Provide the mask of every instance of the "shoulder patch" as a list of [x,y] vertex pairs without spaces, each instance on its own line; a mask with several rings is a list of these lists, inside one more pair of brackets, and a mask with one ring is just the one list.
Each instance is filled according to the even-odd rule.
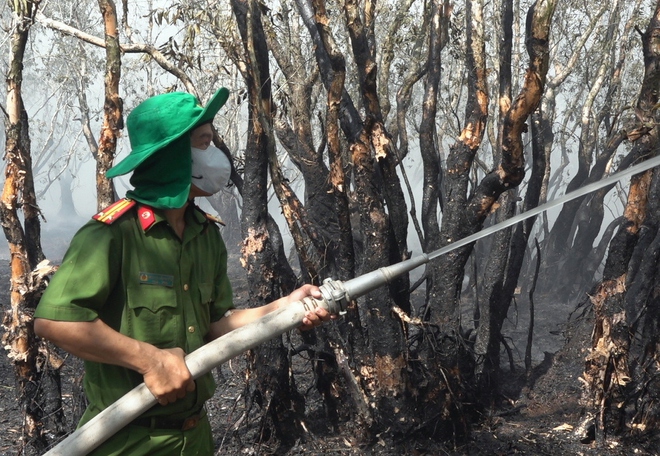
[[93,216],[91,217],[98,221],[109,225],[113,223],[135,205],[136,201],[127,198],[123,198],[114,203]]
[[225,224],[219,216],[215,216],[208,213],[204,212],[204,214],[207,219],[208,220],[212,222],[217,223],[223,226],[227,226]]
[[145,205],[141,205],[138,209],[138,218],[143,231],[147,231],[155,222],[156,224],[156,219],[153,208],[149,206]]

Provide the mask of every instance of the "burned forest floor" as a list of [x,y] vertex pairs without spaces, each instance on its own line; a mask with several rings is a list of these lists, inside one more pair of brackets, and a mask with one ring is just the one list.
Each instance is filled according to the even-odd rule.
[[[307,420],[304,424],[307,434],[283,455],[519,455],[660,455],[660,437],[656,434],[628,438],[622,435],[597,445],[592,439],[583,444],[577,431],[583,418],[579,400],[581,392],[580,378],[591,333],[591,318],[588,311],[579,317],[575,312],[570,324],[566,323],[570,310],[565,303],[539,302],[535,328],[533,368],[526,374],[522,360],[526,328],[522,309],[507,323],[506,336],[512,350],[513,372],[505,354],[503,358],[505,387],[500,401],[477,422],[471,424],[469,438],[463,441],[437,442],[416,434],[395,441],[386,436],[378,436],[367,445],[361,445],[342,435],[329,430],[324,418],[321,399],[313,386],[314,380],[309,361],[300,356],[293,356],[293,367],[299,390],[306,394]],[[242,355],[214,370],[218,386],[215,396],[207,405],[216,444],[216,454],[239,455],[263,455],[277,453],[266,444],[255,443],[261,427],[261,413],[258,406],[248,408],[244,395],[246,388],[246,358]],[[18,406],[14,372],[5,350],[0,350],[0,430],[0,455],[18,455],[21,441],[22,416]],[[82,371],[81,361],[69,357],[61,371],[65,418],[70,429],[75,427],[77,385]],[[7,258],[0,256],[0,303],[3,313],[9,308],[9,271]],[[232,276],[236,304],[239,308],[247,298],[247,285],[238,266]]]

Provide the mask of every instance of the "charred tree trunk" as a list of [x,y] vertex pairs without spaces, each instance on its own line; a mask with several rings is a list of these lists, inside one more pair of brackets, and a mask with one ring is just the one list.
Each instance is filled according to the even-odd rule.
[[[493,393],[497,391],[497,375],[499,368],[499,359],[502,323],[506,317],[510,300],[505,300],[504,280],[507,269],[507,262],[512,261],[517,252],[517,243],[511,240],[511,229],[505,229],[493,235],[490,250],[483,277],[481,290],[477,290],[478,317],[474,349],[476,357],[475,373],[477,374],[479,392],[482,397],[481,402],[489,402],[493,400]],[[503,2],[501,9],[502,35],[499,53],[500,58],[499,73],[499,121],[500,129],[495,157],[501,157],[504,120],[512,101],[512,77],[511,64],[513,33],[513,2]],[[500,206],[495,216],[496,223],[509,218],[514,214],[517,195],[511,191],[500,196]],[[524,254],[525,244],[522,248]]]
[[22,95],[23,63],[31,23],[39,2],[16,3],[21,10],[14,11],[15,17],[11,41],[11,58],[7,81],[7,107],[5,163],[5,180],[0,203],[0,219],[9,246],[11,275],[9,287],[11,308],[3,317],[2,325],[5,331],[2,337],[2,343],[14,365],[21,409],[24,415],[23,425],[22,455],[41,455],[50,444],[64,433],[64,426],[61,402],[59,369],[61,361],[49,351],[47,344],[37,339],[34,333],[32,315],[41,294],[45,286],[44,277],[53,270],[41,262],[44,258],[41,247],[39,211],[36,201],[32,171],[27,111],[24,107]]
[[[384,126],[376,88],[377,72],[373,34],[374,4],[369,2],[360,8],[353,2],[342,3],[344,18],[351,37],[351,46],[358,72],[361,102],[365,109],[365,120],[361,119],[352,100],[343,86],[344,63],[331,35],[324,2],[297,0],[299,12],[312,38],[320,77],[328,93],[328,139],[333,190],[338,208],[346,208],[349,179],[345,174],[344,152],[339,149],[338,131],[333,120],[335,115],[348,144],[348,153],[353,166],[351,175],[354,192],[350,198],[359,216],[359,232],[362,238],[361,250],[356,258],[356,273],[368,272],[408,256],[405,237],[407,218],[403,197],[395,170],[398,159],[392,142]],[[363,425],[367,434],[355,437],[369,439],[374,433],[388,429],[394,433],[415,423],[404,415],[404,393],[406,386],[406,345],[400,321],[394,319],[391,311],[393,302],[408,310],[408,286],[405,278],[388,289],[377,290],[350,306],[345,320],[337,325],[339,333],[326,333],[335,356],[325,364],[325,369],[333,372],[325,378],[347,393],[333,404],[340,407],[334,416],[351,416]],[[344,238],[349,240],[350,220],[343,211],[338,221]],[[345,401],[350,405],[341,407],[340,401]],[[352,265],[349,257],[346,264]]]
[[[451,149],[445,176],[447,201],[443,214],[443,222],[440,237],[443,244],[462,238],[480,230],[485,219],[502,193],[519,185],[524,176],[524,162],[522,134],[526,129],[527,118],[536,108],[543,92],[548,66],[549,33],[555,1],[537,1],[528,12],[526,41],[530,62],[522,89],[504,116],[502,134],[502,156],[497,168],[490,172],[477,186],[471,196],[468,196],[468,181],[474,156],[481,144],[487,116],[488,97],[486,89],[486,72],[482,16],[483,4],[479,2],[468,3],[467,26],[468,32],[468,86],[469,90],[465,126],[457,142]],[[440,364],[441,368],[453,371],[452,380],[457,385],[466,380],[472,371],[468,356],[463,356],[459,309],[459,302],[464,266],[473,248],[469,246],[440,257],[431,265],[430,280],[427,286],[427,318],[432,325],[439,327],[446,336],[436,342],[441,348]],[[429,391],[437,395],[439,388],[446,388],[437,379],[442,378],[437,366],[437,355],[430,346],[424,354],[427,370],[436,372],[436,386]],[[457,392],[465,389],[454,389],[453,399],[444,405],[435,400],[434,407],[441,409],[458,410],[462,397]]]
[[[348,142],[353,166],[353,179],[355,203],[359,209],[359,225],[363,240],[363,254],[359,260],[358,273],[371,271],[388,264],[401,261],[409,256],[406,243],[407,221],[406,206],[395,169],[398,159],[393,143],[384,125],[376,84],[377,72],[374,32],[375,2],[369,1],[359,7],[355,2],[347,1],[343,3],[344,18],[350,37],[351,48],[358,73],[361,100],[365,115],[365,119],[353,118],[349,115],[354,109],[340,110],[342,130]],[[405,393],[407,386],[407,356],[406,343],[401,321],[397,320],[392,312],[394,303],[404,310],[409,311],[407,276],[390,284],[389,289],[378,289],[359,300],[357,310],[342,330],[348,331],[346,337],[334,338],[338,364],[342,364],[342,357],[347,348],[342,340],[366,341],[365,345],[355,344],[352,353],[355,369],[348,378],[348,385],[357,378],[364,398],[358,403],[358,395],[353,393],[357,408],[371,435],[387,430],[397,435],[415,424],[406,411],[409,407]],[[323,81],[327,89],[336,97],[339,87],[330,87],[332,80],[326,76]],[[331,49],[331,54],[325,53],[319,60],[331,62],[330,55],[336,59],[337,53]],[[342,99],[347,106],[354,105],[344,90]]]
[[[474,224],[481,223],[487,214],[488,207],[479,222],[467,218],[469,175],[476,152],[481,145],[488,115],[488,92],[486,84],[486,71],[483,14],[483,1],[466,2],[466,21],[467,49],[466,62],[468,94],[465,117],[465,126],[458,140],[451,148],[444,177],[446,200],[446,204],[443,211],[439,245],[444,245],[475,232],[481,227]],[[455,325],[458,321],[458,301],[463,274],[463,268],[472,248],[462,248],[441,257],[433,264],[429,266],[427,290],[427,317],[432,324],[445,324],[450,332],[459,330]]]
[[72,218],[77,218],[78,214],[75,207],[73,196],[73,185],[74,179],[72,173],[68,172],[63,173],[59,180],[60,192],[60,208],[58,212],[58,217],[62,220],[68,220]]
[[355,276],[355,253],[353,233],[354,228],[351,223],[351,213],[348,194],[350,182],[345,171],[348,167],[346,163],[346,154],[342,150],[340,138],[340,110],[346,72],[344,56],[339,51],[328,28],[328,20],[322,2],[317,2],[317,27],[322,28],[321,36],[330,61],[332,72],[329,78],[327,91],[326,130],[328,151],[330,167],[329,180],[334,201],[340,235],[336,262],[340,279],[348,279]]
[[[657,361],[660,355],[657,336],[658,318],[657,280],[659,260],[658,233],[659,208],[657,202],[659,182],[657,169],[632,178],[623,221],[610,246],[602,282],[597,285],[590,298],[595,314],[595,326],[592,338],[592,347],[585,364],[585,387],[584,401],[587,419],[595,419],[595,436],[600,444],[607,435],[621,432],[625,429],[642,430],[656,428],[660,417],[657,398]],[[656,155],[660,142],[657,108],[660,79],[660,2],[658,2],[646,31],[642,35],[645,69],[636,111],[640,127],[631,153],[637,159]]]
[[[439,328],[432,335],[434,342],[422,344],[420,355],[428,386],[423,392],[421,399],[429,402],[425,419],[434,421],[434,427],[440,415],[445,417],[437,432],[464,435],[468,428],[461,413],[461,403],[464,399],[463,382],[472,368],[458,362],[469,359],[462,350],[463,345],[458,339],[458,302],[463,275],[463,267],[472,248],[462,248],[441,257],[427,268],[426,302],[423,317],[434,328]],[[488,114],[488,92],[486,84],[486,70],[483,13],[483,1],[466,1],[466,62],[468,93],[465,126],[457,142],[452,146],[447,160],[444,181],[446,198],[442,218],[442,227],[439,235],[431,239],[431,233],[425,233],[427,249],[433,250],[470,234],[469,225],[476,222],[467,220],[469,175],[474,157],[481,144]],[[434,213],[423,213],[421,218],[435,217]],[[424,201],[423,207],[436,207]]]
[[359,228],[351,224],[351,209],[349,201],[350,176],[347,175],[350,160],[348,151],[342,149],[339,135],[342,130],[345,136],[352,138],[359,133],[360,121],[359,116],[344,86],[345,67],[344,58],[337,46],[331,33],[329,25],[330,21],[326,14],[324,0],[296,0],[298,11],[313,41],[319,74],[328,94],[328,102],[325,132],[330,165],[329,175],[321,168],[317,168],[316,180],[320,171],[324,172],[320,176],[328,176],[330,186],[328,191],[333,201],[332,206],[336,212],[336,222],[340,241],[329,246],[336,245],[337,253],[333,255],[338,278],[346,279],[354,276],[358,259],[355,244],[354,234],[359,233]]
[[113,181],[104,175],[112,165],[116,150],[117,138],[121,129],[123,129],[122,100],[119,96],[119,85],[121,74],[121,53],[118,36],[116,7],[113,0],[99,0],[98,3],[104,20],[105,32],[106,65],[105,84],[104,118],[97,152],[96,163],[97,209],[101,210],[115,201],[115,191]]
[[[602,189],[590,200],[582,201],[568,239],[573,239],[568,255],[571,261],[561,261],[567,266],[559,270],[563,273],[554,281],[556,290],[560,288],[572,290],[572,298],[585,289],[582,283],[588,284],[587,289],[591,287],[594,277],[592,263],[601,261],[605,256],[597,257],[592,247],[598,233],[597,228],[600,224],[595,222],[603,218],[603,199],[608,189]],[[600,152],[591,173],[597,172],[600,177],[605,169],[609,171],[612,165],[612,158],[619,146],[627,137],[628,133],[622,129],[618,129],[618,119],[624,108],[618,107],[614,101],[615,95],[619,90],[623,73],[623,67],[628,57],[634,36],[631,32],[635,23],[632,16],[625,25],[621,37],[632,37],[622,40],[618,61],[612,67],[611,74],[608,78],[610,82],[602,112],[599,117],[609,133],[604,151]],[[615,8],[616,20],[611,21],[610,29],[619,21],[618,17],[621,8]],[[630,165],[630,158],[626,158],[623,163],[619,165],[619,169]],[[615,38],[610,30],[605,39],[611,40]],[[617,47],[612,47],[611,56],[612,61]]]
[[[338,224],[339,219],[349,220],[348,201],[345,192],[337,193],[333,186],[329,170],[324,161],[324,150],[329,138],[322,137],[320,146],[315,147],[312,123],[313,115],[310,101],[314,87],[318,79],[318,70],[312,69],[308,74],[304,65],[300,65],[304,60],[300,38],[295,30],[291,30],[290,11],[284,9],[280,16],[282,20],[279,34],[268,19],[262,22],[266,30],[269,47],[286,79],[289,97],[278,102],[279,112],[275,120],[275,129],[279,140],[295,165],[302,173],[305,187],[304,208],[300,202],[287,203],[293,210],[285,212],[298,218],[288,218],[301,261],[302,275],[308,281],[319,282],[325,277],[347,278],[354,270],[353,242],[349,224]],[[329,149],[330,165],[333,165],[333,151]],[[291,44],[287,45],[280,44],[283,40]],[[287,33],[281,39],[281,30]],[[304,213],[315,215],[302,217]],[[280,185],[287,185],[283,180]]]
[[[596,78],[590,89],[582,108],[580,137],[578,149],[578,170],[566,188],[566,194],[601,178],[606,169],[604,163],[609,162],[609,156],[615,152],[619,144],[617,140],[618,133],[611,134],[603,153],[597,156],[597,163],[592,169],[592,164],[596,155],[599,129],[607,116],[593,112],[595,100],[602,90],[607,76],[613,88],[607,96],[617,87],[616,74],[608,74],[616,71],[617,66],[612,58],[604,58],[595,72]],[[545,247],[546,265],[543,275],[546,283],[543,288],[548,291],[565,290],[575,283],[571,268],[563,265],[570,265],[581,267],[581,252],[575,252],[575,247],[584,246],[574,241],[576,225],[580,223],[579,218],[586,218],[583,202],[591,199],[591,195],[564,204],[549,234]],[[612,9],[609,26],[602,40],[610,47],[609,55],[616,49],[614,32],[618,27],[620,19],[620,2],[617,0],[608,6]],[[598,204],[593,204],[594,216],[597,220]],[[599,225],[595,219],[592,227]],[[587,239],[580,240],[588,243]],[[627,29],[631,29],[629,23]]]
[[[506,170],[512,180],[511,185],[516,186],[517,170],[522,171],[524,156],[522,148],[521,135],[527,128],[525,121],[539,105],[540,96],[543,92],[549,59],[549,28],[554,10],[554,1],[544,3],[537,2],[530,10],[527,19],[527,47],[530,58],[530,67],[521,93],[504,116],[502,131],[502,169]],[[479,385],[483,393],[489,391],[489,386],[498,386],[497,373],[499,369],[499,350],[501,339],[501,330],[517,285],[525,253],[525,249],[534,223],[534,217],[518,225],[511,236],[508,255],[502,274],[491,288],[492,292],[487,300],[490,306],[489,321],[482,322],[490,328],[483,332],[489,336],[486,346],[484,366],[480,371]],[[522,209],[526,211],[538,205],[544,176],[546,172],[546,153],[538,140],[543,134],[536,122],[540,116],[531,116],[532,126],[532,169]],[[503,258],[508,254],[496,250],[493,258]],[[482,327],[480,324],[476,347],[479,354],[479,338]],[[509,215],[513,215],[513,210],[511,206]],[[509,186],[504,180],[504,189]],[[487,176],[482,183],[487,183]]]
[[442,201],[441,196],[441,183],[442,169],[436,150],[436,130],[435,126],[437,110],[438,89],[441,73],[441,53],[448,40],[448,22],[450,11],[450,7],[448,2],[433,1],[431,5],[431,24],[428,56],[426,64],[426,74],[424,98],[420,128],[420,150],[424,167],[422,206],[422,225],[424,236],[424,252],[431,252],[440,247],[440,229],[437,214]]
[[[241,218],[241,229],[243,238],[242,259],[250,286],[251,305],[258,306],[279,298],[283,292],[288,293],[295,287],[296,279],[285,257],[278,227],[268,214],[267,203],[267,183],[269,164],[269,150],[275,147],[272,143],[272,117],[274,113],[271,95],[267,47],[261,23],[259,4],[252,0],[232,0],[232,7],[237,20],[243,43],[247,63],[244,74],[251,106],[248,122],[248,142],[246,148],[243,193],[244,203]],[[264,408],[262,432],[260,440],[285,450],[294,444],[303,431],[298,414],[304,409],[304,400],[292,383],[287,353],[280,337],[251,351],[249,372],[254,390],[249,393],[248,400],[255,402]]]
[[[364,380],[370,381],[374,386],[372,362],[367,344],[367,334],[363,327],[364,321],[363,311],[358,307],[356,302],[352,302],[344,319],[334,328],[324,328],[318,332],[325,348],[317,352],[316,356],[321,360],[315,367],[319,375],[318,386],[326,402],[329,417],[336,428],[343,422],[352,421],[363,429],[357,433],[352,432],[359,440],[369,440],[375,429],[379,429],[380,417],[368,403],[370,398],[377,399],[374,391],[368,396],[369,389]],[[317,53],[319,64],[326,62],[330,70],[324,79],[327,92],[326,123],[326,132],[330,171],[329,180],[337,212],[341,246],[338,252],[337,265],[343,267],[338,271],[344,279],[355,277],[356,259],[364,256],[363,244],[359,250],[355,248],[354,236],[362,236],[359,223],[350,215],[356,212],[357,205],[351,207],[348,194],[351,180],[346,174],[350,160],[347,151],[343,149],[340,138],[342,121],[345,136],[349,131],[347,116],[342,110],[342,104],[352,107],[352,102],[345,97],[345,60],[334,41],[324,1],[313,1],[315,25],[313,35],[322,46],[322,52]],[[357,125],[350,126],[357,131]],[[355,203],[355,196],[350,198]]]
[[632,315],[627,315],[625,305],[628,266],[639,237],[641,225],[646,213],[648,187],[653,173],[648,171],[641,177],[636,177],[631,184],[628,207],[622,224],[610,247],[603,279],[590,299],[594,309],[596,321],[592,339],[592,348],[585,365],[585,378],[588,390],[585,399],[587,408],[595,417],[596,436],[601,440],[606,433],[616,433],[622,431],[625,423],[626,401],[626,392],[629,388],[631,377],[628,355],[630,341],[629,336]]
[[[608,186],[584,198],[580,198],[578,210],[574,215],[573,228],[570,234],[570,253],[564,253],[570,260],[563,262],[564,266],[556,269],[561,272],[555,278],[556,283],[554,289],[562,289],[570,293],[568,297],[573,298],[584,289],[574,288],[576,284],[582,282],[581,277],[585,270],[584,265],[593,249],[594,242],[599,234],[604,215],[603,200],[613,186]],[[609,168],[612,156],[625,137],[624,133],[617,133],[608,143],[604,153],[599,158],[593,170],[604,169],[598,162],[602,162]],[[619,170],[623,170],[632,164],[633,155],[629,155],[619,164]],[[600,180],[606,172],[595,172]]]
[[222,230],[222,236],[227,248],[229,255],[237,254],[242,240],[240,233],[240,215],[237,200],[235,195],[226,192],[222,192],[208,199],[211,205],[221,217],[225,225]]
[[[400,262],[410,257],[407,247],[407,236],[408,218],[404,196],[396,170],[400,157],[385,126],[376,84],[378,73],[376,61],[375,18],[376,2],[367,1],[362,9],[358,9],[358,2],[345,1],[344,9],[353,53],[357,65],[363,105],[365,109],[364,129],[368,136],[376,171],[371,180],[382,188],[382,197],[387,208],[387,231],[389,250],[388,264]],[[407,275],[394,281],[390,287],[391,294],[398,306],[409,312]]]
[[[335,260],[339,278],[348,279],[355,276],[357,255],[354,236],[361,233],[350,215],[356,208],[349,205],[350,176],[346,175],[350,159],[349,152],[342,148],[340,133],[352,137],[357,134],[359,117],[344,87],[345,67],[344,57],[338,49],[331,32],[330,23],[323,0],[313,1],[297,0],[298,9],[314,43],[320,75],[327,91],[325,131],[330,169],[328,177],[336,214],[336,221],[340,235]],[[337,430],[341,422],[351,420],[364,428],[367,435],[356,436],[367,439],[373,423],[372,411],[367,403],[367,397],[360,381],[360,366],[367,355],[366,341],[362,330],[361,313],[356,302],[351,302],[344,318],[334,328],[319,328],[316,332],[320,337],[306,335],[307,342],[320,349],[313,356],[321,361],[314,366],[319,375],[317,386],[325,401],[327,414],[332,426]],[[337,394],[338,390],[346,394]]]

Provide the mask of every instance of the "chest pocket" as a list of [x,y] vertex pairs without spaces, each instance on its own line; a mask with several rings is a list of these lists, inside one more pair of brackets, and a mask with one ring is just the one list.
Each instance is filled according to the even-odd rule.
[[177,304],[176,292],[171,288],[158,285],[141,284],[127,289],[127,307],[122,324],[125,329],[124,334],[141,341],[147,342],[161,348],[170,348],[181,345],[179,340],[182,322],[181,310]]

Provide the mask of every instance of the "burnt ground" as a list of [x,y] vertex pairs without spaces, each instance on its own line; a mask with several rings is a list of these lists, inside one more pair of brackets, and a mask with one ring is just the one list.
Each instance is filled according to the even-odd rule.
[[[514,455],[660,455],[657,435],[610,439],[598,447],[593,443],[581,443],[576,430],[581,422],[580,391],[580,377],[591,332],[589,315],[576,319],[569,325],[563,323],[572,309],[565,303],[537,303],[533,373],[526,375],[523,367],[505,374],[504,405],[499,406],[472,427],[468,441],[438,443],[417,435],[394,443],[384,436],[367,446],[360,447],[348,438],[330,433],[322,417],[322,403],[313,386],[313,378],[307,361],[300,356],[292,358],[299,390],[306,392],[308,412],[307,437],[288,451],[286,455]],[[248,413],[243,394],[245,386],[245,357],[241,356],[213,371],[219,384],[216,394],[208,404],[208,411],[216,440],[217,454],[246,455],[272,454],[272,448],[254,443],[261,427],[258,406]],[[21,436],[21,416],[17,403],[13,369],[4,350],[0,350],[0,429],[0,455],[17,455]],[[62,371],[64,411],[69,427],[74,428],[75,382],[81,373],[81,363],[73,358],[68,358]],[[523,307],[513,310],[506,330],[516,364],[521,365],[526,327]],[[246,282],[238,271],[232,279],[238,307],[247,298]],[[0,283],[9,284],[8,260],[0,255]],[[3,312],[8,308],[9,300],[6,284],[0,286],[0,302]]]

